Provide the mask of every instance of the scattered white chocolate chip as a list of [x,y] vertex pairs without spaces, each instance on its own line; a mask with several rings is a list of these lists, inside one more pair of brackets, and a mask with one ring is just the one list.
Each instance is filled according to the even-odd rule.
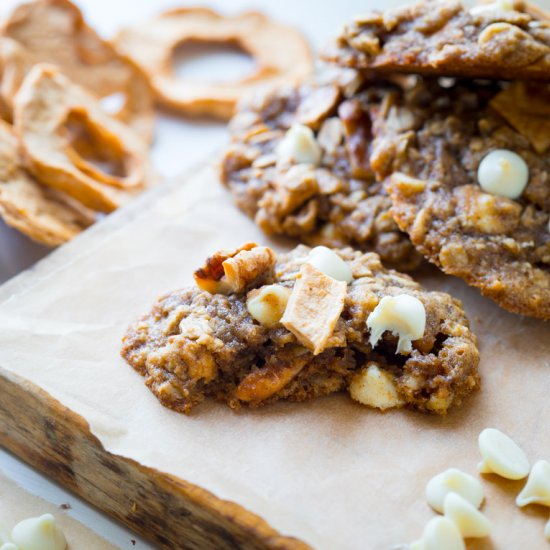
[[291,293],[291,289],[275,284],[262,286],[260,289],[255,289],[249,292],[247,296],[246,307],[251,316],[262,325],[269,328],[275,326],[280,320],[284,312]]
[[369,343],[374,347],[386,330],[399,337],[397,348],[397,353],[409,353],[412,349],[411,341],[421,338],[424,333],[426,321],[426,312],[423,303],[415,297],[405,294],[395,296],[384,296],[367,319],[367,325],[370,331]]
[[67,545],[66,540],[62,532],[56,524],[54,516],[50,514],[45,514],[39,517],[24,520],[19,523],[13,528],[11,537],[14,543],[22,550],[65,550]]
[[522,449],[508,436],[497,429],[487,428],[481,432],[478,439],[482,460],[478,466],[480,473],[494,473],[502,477],[513,480],[517,480],[525,478],[529,473],[530,466],[526,455]]
[[549,519],[545,526],[544,534],[547,539],[550,540],[550,519]]
[[489,520],[475,507],[469,502],[457,493],[451,492],[446,495],[443,507],[445,516],[455,523],[463,538],[481,538],[490,536],[492,530],[492,526]]
[[276,151],[278,160],[285,162],[291,162],[318,165],[321,160],[322,152],[313,132],[309,127],[299,124],[293,124],[279,144]]
[[351,283],[353,280],[353,275],[350,266],[337,254],[332,250],[324,246],[318,246],[312,249],[306,260],[306,262],[310,264],[326,275],[336,280]]
[[451,520],[445,517],[434,517],[426,525],[422,538],[422,550],[465,550],[465,544],[458,528]]
[[480,4],[473,7],[469,10],[472,15],[476,15],[485,13],[489,13],[497,11],[510,11],[514,9],[514,6],[512,0],[496,0],[492,2]]
[[515,152],[504,149],[498,149],[490,152],[483,158],[478,167],[477,176],[479,184],[483,190],[489,193],[513,199],[520,197],[524,190],[529,180],[529,170],[527,165],[523,158]]
[[372,363],[354,375],[349,386],[349,392],[351,397],[362,404],[382,410],[403,406],[405,401],[399,396],[395,383],[394,378],[390,373],[380,369],[376,364]]
[[531,504],[539,504],[550,507],[550,463],[544,460],[538,460],[533,466],[526,484],[516,499],[516,504],[521,507]]
[[16,545],[12,542],[7,542],[1,545],[0,548],[0,550],[20,550],[17,545]]
[[448,493],[457,493],[473,505],[474,507],[479,508],[484,498],[483,488],[478,480],[472,476],[454,468],[451,468],[435,476],[428,482],[425,492],[427,502],[433,509],[440,513],[444,512],[444,500]]

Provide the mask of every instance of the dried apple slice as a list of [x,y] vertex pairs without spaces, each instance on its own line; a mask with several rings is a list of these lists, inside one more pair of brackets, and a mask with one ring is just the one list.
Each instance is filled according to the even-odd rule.
[[0,37],[0,118],[10,122],[12,121],[13,99],[27,72],[30,66],[30,60],[22,47],[16,42],[8,38]]
[[57,246],[71,239],[95,221],[96,213],[86,208],[63,193],[43,186],[21,167],[17,139],[10,125],[0,120],[0,215],[6,223],[38,242],[50,246]]
[[[142,24],[123,30],[116,40],[117,47],[135,61],[148,76],[151,85],[159,101],[167,106],[189,114],[205,114],[225,119],[232,115],[236,104],[243,95],[261,86],[270,85],[292,84],[312,72],[312,55],[305,39],[298,31],[275,22],[260,13],[250,12],[234,17],[227,17],[205,8],[180,8],[168,11]],[[237,44],[255,60],[256,69],[252,74],[236,81],[220,84],[195,81],[176,77],[171,67],[173,52],[179,45],[194,41],[217,44]]]
[[[112,211],[153,183],[154,179],[145,143],[128,127],[105,113],[94,97],[60,73],[58,69],[50,65],[39,64],[34,66],[25,79],[15,99],[14,112],[15,125],[29,168],[40,181],[73,197],[89,208],[100,211]],[[104,170],[105,164],[111,164],[114,169],[111,174]]]
[[149,142],[152,138],[154,122],[153,98],[147,79],[140,69],[130,60],[120,55],[110,43],[104,40],[91,28],[86,24],[78,7],[67,0],[40,0],[18,6],[5,22],[3,34],[19,42],[25,49],[33,63],[52,63],[59,67],[63,73],[76,83],[86,88],[99,98],[111,98],[115,100],[120,95],[122,106],[116,114],[117,118],[133,127],[142,138]]

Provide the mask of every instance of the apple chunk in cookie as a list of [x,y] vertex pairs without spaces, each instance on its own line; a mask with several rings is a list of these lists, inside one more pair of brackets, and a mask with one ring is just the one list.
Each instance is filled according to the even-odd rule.
[[[418,251],[448,274],[460,277],[509,311],[544,319],[550,319],[550,114],[550,85],[518,82],[514,83],[463,81],[445,82],[419,79],[410,89],[388,95],[384,108],[373,112],[375,137],[371,159],[379,178],[383,179],[393,204],[392,213],[400,228],[408,234]],[[410,121],[408,126],[395,127],[395,119]]]
[[355,401],[380,409],[407,406],[423,411],[445,414],[450,407],[457,405],[480,384],[477,369],[479,359],[475,337],[471,332],[460,302],[445,293],[427,291],[409,277],[383,267],[376,253],[362,253],[348,248],[331,250],[300,245],[290,252],[278,255],[269,248],[249,243],[235,250],[215,252],[195,274],[196,287],[173,291],[160,298],[146,315],[131,325],[123,340],[122,355],[130,365],[145,377],[145,383],[165,406],[186,413],[207,397],[221,401],[236,409],[245,405],[254,407],[280,400],[302,401],[346,390]]

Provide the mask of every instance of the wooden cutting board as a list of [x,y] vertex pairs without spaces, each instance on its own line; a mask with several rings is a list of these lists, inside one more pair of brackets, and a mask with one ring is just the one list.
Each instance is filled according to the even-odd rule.
[[[429,270],[420,277],[429,288],[449,290],[462,299],[480,341],[482,390],[444,419],[408,411],[379,412],[363,408],[342,395],[300,404],[280,404],[238,414],[218,403],[205,403],[189,418],[163,408],[143,385],[142,379],[119,358],[120,340],[129,322],[146,312],[158,294],[192,283],[192,271],[213,251],[251,241],[270,242],[233,204],[210,166],[154,190],[108,218],[0,289],[0,444],[162,548],[299,548],[386,549],[415,540],[433,514],[424,501],[423,491],[428,478],[451,466],[476,474],[477,434],[485,427],[494,426],[512,435],[524,448],[532,461],[550,457],[550,325],[508,314],[459,281]],[[519,512],[512,500],[523,484],[483,476],[487,500],[484,509],[495,525],[493,540],[470,542],[468,548],[544,548],[543,528],[549,510],[533,507]],[[288,242],[271,242],[276,249],[288,247]]]

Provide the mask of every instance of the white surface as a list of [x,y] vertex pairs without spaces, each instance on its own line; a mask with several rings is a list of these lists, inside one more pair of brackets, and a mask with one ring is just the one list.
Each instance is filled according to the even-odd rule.
[[[315,49],[322,46],[348,18],[375,4],[366,0],[315,1],[311,0],[233,0],[228,10],[228,3],[218,0],[201,4],[232,13],[250,9],[259,9],[280,20],[294,25],[304,30]],[[224,125],[213,121],[178,118],[162,114],[158,118],[153,157],[159,171],[166,177],[175,176],[203,159],[211,158],[227,139]],[[0,469],[30,491],[54,503],[70,503],[72,515],[121,548],[145,549],[152,548],[132,534],[38,474],[15,458],[0,449]],[[89,23],[105,36],[110,36],[121,26],[145,19],[148,15],[183,3],[164,0],[81,0],[77,2],[82,8]],[[48,249],[30,242],[27,238],[8,228],[0,220],[0,283],[26,268],[48,253]],[[202,66],[195,61],[189,64],[185,69],[195,76],[213,74],[211,80],[219,79],[221,74],[241,73],[246,66],[242,59],[216,57],[204,58]],[[20,2],[13,0],[1,0],[0,5],[0,18]],[[233,64],[218,68],[216,63],[222,61]],[[384,6],[399,3],[394,0],[389,0]]]

